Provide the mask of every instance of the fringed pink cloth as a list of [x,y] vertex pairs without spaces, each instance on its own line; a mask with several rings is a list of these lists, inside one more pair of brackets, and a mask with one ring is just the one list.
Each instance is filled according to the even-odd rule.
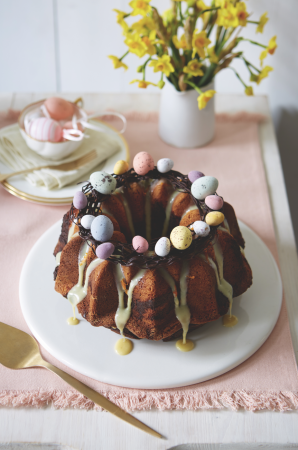
[[[283,302],[280,317],[271,335],[261,348],[249,359],[231,371],[212,380],[187,387],[163,390],[137,390],[117,387],[98,382],[75,372],[54,359],[49,353],[41,349],[44,358],[104,395],[126,410],[141,410],[155,408],[162,410],[188,410],[229,408],[235,410],[242,408],[253,411],[264,409],[282,411],[298,409],[298,383],[297,368],[292,345],[285,303]],[[277,251],[265,176],[258,138],[258,122],[266,120],[263,116],[244,113],[233,116],[221,114],[217,117],[215,139],[206,147],[198,149],[177,149],[162,142],[158,136],[157,113],[129,113],[126,135],[132,158],[138,151],[149,151],[156,161],[162,157],[169,157],[174,160],[176,169],[185,174],[195,168],[219,179],[221,195],[234,206],[238,217],[254,230],[263,240],[277,260]],[[1,289],[0,304],[0,320],[25,331],[29,332],[19,307],[18,282],[23,263],[30,249],[39,237],[66,212],[67,207],[53,207],[31,204],[12,196],[0,187],[1,221],[0,246]],[[0,365],[0,406],[30,406],[39,407],[50,405],[60,408],[100,409],[49,371],[40,368],[15,371],[7,369]],[[0,127],[16,121],[17,112],[11,111],[0,117]]]

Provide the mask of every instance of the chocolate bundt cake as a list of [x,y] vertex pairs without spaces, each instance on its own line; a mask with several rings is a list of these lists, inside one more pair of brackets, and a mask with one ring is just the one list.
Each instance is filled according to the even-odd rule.
[[[252,283],[252,272],[244,254],[244,241],[232,206],[216,194],[217,180],[194,171],[187,176],[173,170],[173,161],[166,159],[160,160],[155,167],[151,156],[144,152],[135,157],[133,169],[111,175],[104,172],[97,172],[91,175],[90,180],[75,196],[70,210],[64,215],[61,234],[54,252],[57,263],[54,275],[56,290],[69,300],[73,307],[77,306],[79,313],[94,327],[102,326],[132,339],[168,340],[181,337],[186,338],[186,333],[231,312],[233,298],[245,292]],[[169,168],[163,172],[161,162]]]

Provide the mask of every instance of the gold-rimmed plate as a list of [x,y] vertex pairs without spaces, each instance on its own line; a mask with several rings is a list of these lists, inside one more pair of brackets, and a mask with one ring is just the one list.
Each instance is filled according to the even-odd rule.
[[[24,176],[17,176],[9,179],[1,184],[11,194],[23,200],[39,204],[53,206],[69,205],[72,201],[74,193],[78,190],[78,185],[75,183],[64,187],[60,189],[48,191],[40,187],[36,187],[27,182]],[[120,146],[120,150],[98,166],[93,168],[91,172],[98,170],[103,170],[109,173],[112,173],[115,164],[119,159],[126,160],[129,164],[130,160],[129,148],[126,140],[114,127],[100,120],[100,122],[104,130],[106,128],[109,133],[113,132],[115,138]],[[19,124],[14,124],[0,129],[0,137],[13,132],[19,133]],[[11,172],[10,168],[6,166],[0,161],[0,173]]]

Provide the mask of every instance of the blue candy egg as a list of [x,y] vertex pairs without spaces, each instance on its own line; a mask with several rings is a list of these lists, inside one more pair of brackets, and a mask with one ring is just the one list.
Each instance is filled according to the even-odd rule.
[[98,241],[103,242],[107,241],[112,237],[114,230],[113,224],[112,222],[107,216],[103,215],[98,215],[93,221],[91,225],[91,233],[94,239]]
[[211,176],[205,176],[199,178],[195,180],[191,187],[191,192],[194,197],[198,200],[204,200],[206,197],[215,193],[218,187],[218,180],[215,178]]
[[99,171],[91,174],[90,178],[90,182],[95,190],[96,190],[102,194],[106,195],[110,195],[111,193],[115,191],[117,182],[116,183],[116,179],[106,172],[104,171]]

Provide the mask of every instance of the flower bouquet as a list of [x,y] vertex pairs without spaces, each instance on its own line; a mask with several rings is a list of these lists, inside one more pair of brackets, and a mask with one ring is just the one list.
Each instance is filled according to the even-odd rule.
[[[215,93],[212,83],[216,74],[224,69],[231,69],[243,85],[246,95],[253,95],[253,87],[248,82],[244,81],[232,65],[233,59],[240,59],[247,68],[250,82],[259,84],[273,69],[269,66],[263,64],[268,55],[272,55],[277,47],[276,36],[272,37],[267,45],[246,38],[240,35],[247,26],[256,26],[256,33],[262,33],[265,25],[269,19],[266,12],[257,20],[251,20],[251,15],[244,1],[232,0],[212,0],[208,6],[203,0],[171,0],[171,7],[162,14],[151,4],[151,0],[133,0],[128,3],[131,10],[127,12],[116,10],[118,23],[122,28],[127,51],[120,57],[109,55],[115,68],[122,68],[127,69],[126,59],[130,54],[134,54],[143,60],[137,70],[140,76],[130,82],[137,83],[139,88],[146,88],[150,85],[156,86],[162,89],[165,84],[165,76],[178,93],[193,90],[197,93],[198,109],[204,109],[213,97]],[[259,68],[251,63],[237,47],[241,41],[247,41],[261,48]],[[148,80],[148,68],[160,73],[160,79],[156,84]]]

